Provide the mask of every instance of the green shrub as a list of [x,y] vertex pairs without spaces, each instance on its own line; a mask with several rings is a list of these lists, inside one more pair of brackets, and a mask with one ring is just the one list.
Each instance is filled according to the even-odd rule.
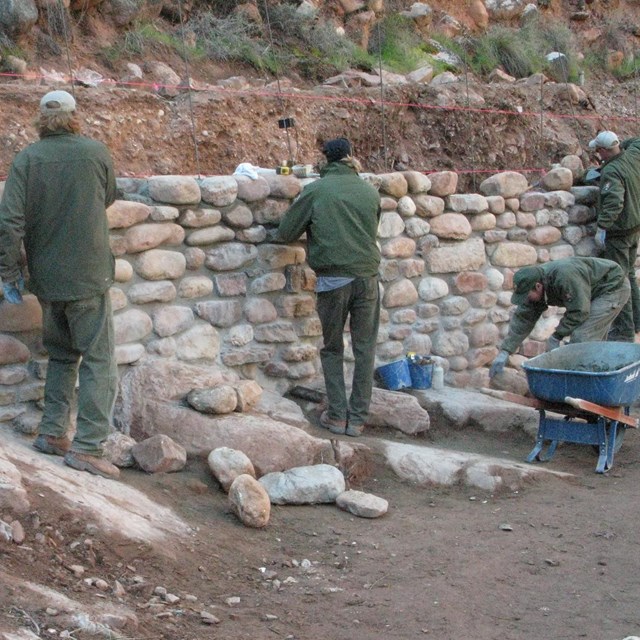
[[367,53],[346,37],[339,34],[331,24],[317,19],[315,16],[299,12],[295,6],[283,3],[270,8],[268,18],[272,33],[276,37],[280,47],[291,49],[303,73],[308,76],[316,77],[358,66],[369,67],[374,63]]
[[208,58],[217,61],[229,61],[244,62],[258,69],[264,69],[274,72],[278,70],[278,52],[273,50],[261,37],[257,37],[259,30],[256,25],[252,23],[240,14],[231,14],[225,17],[217,17],[209,12],[201,12],[189,20],[188,27],[195,34],[199,46]]
[[621,65],[611,70],[614,76],[623,80],[634,78],[632,79],[637,79],[640,74],[640,58],[635,55],[635,53],[631,56],[626,57]]
[[7,37],[4,34],[0,33],[0,60],[5,60],[8,56],[12,56],[28,61],[29,57],[27,53],[17,45],[15,44]]
[[176,54],[185,60],[196,60],[204,57],[204,51],[197,46],[190,46],[185,43],[181,31],[171,32],[161,30],[152,23],[136,23],[126,31],[110,46],[102,49],[100,54],[105,63],[112,65],[123,58],[140,57],[154,52],[162,54],[167,52]]
[[517,78],[527,77],[542,67],[542,56],[532,55],[531,43],[523,37],[528,32],[520,32],[503,27],[496,27],[488,32],[486,36],[481,40],[479,48],[487,60],[496,60],[507,73]]
[[412,19],[398,14],[393,14],[385,17],[382,22],[377,24],[372,34],[369,45],[369,53],[376,58],[380,55],[384,67],[399,73],[407,73],[428,62],[429,62],[428,47],[416,30]]
[[546,55],[554,51],[564,54],[567,58],[569,73],[569,80],[577,78],[579,71],[576,59],[574,42],[571,32],[563,26],[538,19],[531,19],[521,30],[498,25],[492,27],[480,37],[450,39],[438,35],[434,38],[446,49],[456,54],[471,71],[479,75],[485,75],[498,67],[517,78],[526,77],[547,67]]
[[[583,64],[586,69],[610,72],[615,76],[621,79],[625,79],[637,76],[640,63],[635,51],[628,43],[634,40],[629,36],[635,36],[635,24],[622,14],[615,13],[607,15],[600,37],[585,55],[585,59]],[[626,55],[622,66],[609,70],[608,65],[608,54],[613,51],[619,51]]]

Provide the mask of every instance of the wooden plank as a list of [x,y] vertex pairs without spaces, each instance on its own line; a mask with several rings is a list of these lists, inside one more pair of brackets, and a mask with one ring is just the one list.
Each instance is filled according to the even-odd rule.
[[482,392],[495,398],[529,407],[540,410],[544,410],[571,415],[584,415],[584,411],[580,412],[572,407],[562,403],[557,403],[545,401],[532,397],[528,397],[502,390],[498,390],[487,388],[481,388]]
[[620,422],[632,428],[638,428],[638,418],[626,415],[623,407],[607,407],[582,399],[569,397],[565,397],[565,403],[556,403],[523,396],[511,392],[486,388],[480,390],[486,394],[507,401],[512,402],[540,410],[544,410],[576,417],[583,417],[587,414],[597,415]]
[[569,405],[577,409],[583,410],[604,417],[621,422],[629,427],[638,428],[638,422],[637,418],[626,415],[622,407],[605,407],[589,401],[577,398],[565,397],[565,402]]
[[489,388],[481,388],[482,393],[502,400],[511,402],[534,408],[542,408],[538,406],[539,401],[534,398],[530,398],[510,392],[502,390],[497,390]]

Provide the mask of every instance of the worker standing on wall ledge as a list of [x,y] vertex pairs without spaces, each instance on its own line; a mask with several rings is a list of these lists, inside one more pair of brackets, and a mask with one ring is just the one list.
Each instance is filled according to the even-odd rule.
[[[564,307],[566,310],[554,332],[547,340],[547,351],[559,346],[566,337],[573,343],[606,340],[611,325],[629,299],[630,287],[627,277],[619,265],[610,260],[586,257],[573,257],[519,269],[514,276],[514,291],[511,302],[518,306],[510,322],[508,334],[501,346],[501,350],[490,367],[490,378],[502,372],[510,354],[514,353],[533,329],[537,321],[549,306]],[[635,335],[631,332],[626,341],[633,342]]]
[[[5,301],[20,304],[24,282],[20,266],[21,245],[24,241],[30,279],[29,286],[40,302],[43,313],[43,344],[49,356],[45,384],[44,411],[33,447],[43,453],[64,456],[64,462],[70,467],[108,478],[117,478],[120,470],[103,457],[103,444],[112,429],[110,420],[117,389],[117,368],[114,350],[114,333],[109,290],[114,278],[114,260],[110,247],[106,209],[116,199],[116,180],[110,153],[103,144],[80,135],[80,124],[74,97],[65,91],[51,91],[41,99],[39,116],[36,123],[40,139],[17,154],[11,166],[0,206],[0,274]],[[77,407],[77,427],[72,442],[68,436],[71,409],[75,400],[76,380],[79,380]]]
[[[321,322],[324,342],[320,354],[329,408],[320,415],[320,425],[333,433],[359,436],[363,431],[371,399],[380,308],[378,274],[380,251],[376,242],[381,200],[377,190],[358,175],[360,164],[353,156],[350,142],[345,137],[326,141],[323,147],[326,165],[320,169],[320,179],[306,186],[285,214],[279,226],[278,237],[285,242],[291,242],[306,232],[308,260],[310,267],[316,272],[317,311]],[[355,361],[351,392],[348,402],[344,378],[344,328],[348,316],[350,320],[350,334]]]
[[597,227],[595,239],[597,246],[602,249],[602,257],[611,260],[619,264],[628,277],[631,288],[630,298],[625,307],[612,324],[610,340],[624,341],[631,331],[635,333],[640,331],[640,290],[636,281],[635,267],[640,237],[640,138],[630,138],[621,143],[613,131],[601,131],[589,144],[589,148],[595,151],[601,161],[599,186],[600,190],[597,206]]

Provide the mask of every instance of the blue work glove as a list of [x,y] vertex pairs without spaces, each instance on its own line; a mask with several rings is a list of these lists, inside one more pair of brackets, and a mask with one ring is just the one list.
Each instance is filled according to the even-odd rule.
[[553,334],[547,340],[546,344],[547,350],[547,351],[551,351],[557,348],[561,345],[561,339],[556,338]]
[[12,304],[19,304],[23,302],[23,299],[21,294],[24,289],[24,280],[21,275],[15,282],[9,283],[3,283],[3,291],[4,297],[6,301]]
[[504,369],[507,362],[510,353],[502,349],[494,360],[490,368],[489,373],[489,377],[492,378],[496,375],[500,374]]
[[606,230],[598,227],[596,231],[594,239],[596,246],[600,248],[604,248],[606,236]]

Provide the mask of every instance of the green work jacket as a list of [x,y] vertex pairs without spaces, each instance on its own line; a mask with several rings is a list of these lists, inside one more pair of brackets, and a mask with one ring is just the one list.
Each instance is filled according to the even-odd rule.
[[110,154],[104,144],[66,131],[45,136],[18,153],[11,166],[0,205],[0,276],[4,282],[15,282],[21,274],[20,265],[21,242],[24,241],[29,275],[29,289],[42,301],[64,301],[84,299],[103,293],[112,285],[114,274],[114,259],[110,249],[106,209],[116,199],[116,179]]
[[380,251],[376,242],[380,211],[380,196],[374,187],[360,178],[356,171],[342,162],[331,162],[322,170],[320,179],[307,185],[285,214],[279,226],[278,236],[281,241],[291,242],[306,232],[308,259],[309,264],[318,276],[371,277],[377,274],[380,261]]
[[550,306],[564,307],[566,311],[553,334],[558,340],[568,336],[588,319],[590,313],[591,301],[605,294],[619,289],[623,284],[626,276],[620,266],[610,260],[587,257],[574,257],[548,262],[540,266],[543,272],[542,281],[544,288],[544,299],[537,303],[525,302],[517,307],[509,326],[509,330],[501,348],[513,354],[529,334],[544,311]]
[[600,228],[606,229],[608,237],[623,236],[630,232],[640,228],[640,138],[631,138],[622,143],[623,150],[617,155],[601,166],[600,188],[597,209],[598,214],[597,223]]

